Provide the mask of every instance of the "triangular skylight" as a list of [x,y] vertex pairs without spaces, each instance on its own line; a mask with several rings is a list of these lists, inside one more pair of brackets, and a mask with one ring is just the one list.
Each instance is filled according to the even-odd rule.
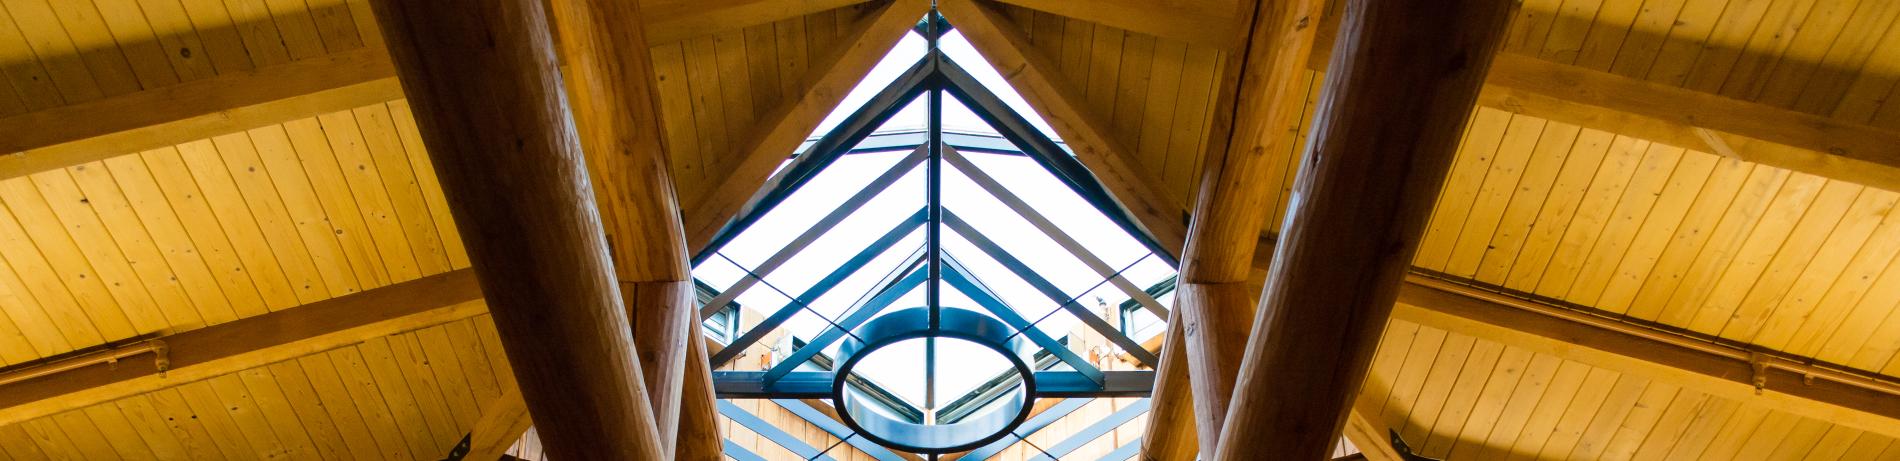
[[[1158,360],[1140,344],[1160,332],[1174,275],[1174,265],[1136,226],[1000,75],[957,33],[940,20],[924,22],[897,45],[777,173],[770,186],[694,260],[707,331],[726,348],[711,353],[721,395],[760,398],[846,398],[838,403],[852,429],[900,450],[931,452],[938,438],[964,449],[1005,439],[1027,413],[1014,414],[1021,398],[1144,394],[1153,375],[1119,371],[1116,380],[1064,345],[1073,333],[1092,334],[1151,367]],[[936,430],[951,426],[981,426],[984,420],[1015,420],[993,438]],[[876,328],[921,321],[921,332],[879,343]],[[958,332],[958,328],[1002,329],[991,341]],[[1020,361],[1033,371],[1033,387],[1016,370]],[[882,423],[885,431],[915,432],[919,438],[877,433]],[[850,376],[835,381],[837,367],[851,367]]]

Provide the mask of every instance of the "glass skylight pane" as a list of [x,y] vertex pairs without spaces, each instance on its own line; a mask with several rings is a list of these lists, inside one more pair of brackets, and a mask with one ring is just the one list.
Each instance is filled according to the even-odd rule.
[[1006,304],[1031,321],[1048,313],[1058,305],[1032,286],[983,252],[967,240],[953,232],[944,232],[942,245],[946,253],[954,257],[970,271],[972,276],[989,289]]
[[[1079,294],[1101,279],[1099,275],[1040,229],[1013,211],[985,190],[954,169],[947,169],[943,174],[943,206],[949,211],[970,224],[976,231],[995,243],[1005,252],[1022,262],[1027,268],[1048,281],[1067,295]],[[1057,191],[1030,191],[1020,191],[1029,194],[1050,194]]]
[[[753,224],[724,245],[719,251],[730,257],[737,263],[746,267],[756,267],[779,250],[785,247],[842,202],[862,190],[877,177],[889,170],[911,152],[906,150],[881,153],[845,156],[838,159],[776,207],[767,211]],[[913,172],[923,169],[914,167]]]
[[925,339],[913,339],[894,343],[865,355],[855,368],[855,373],[879,385],[888,391],[911,403],[920,405],[926,400],[926,380]]
[[[925,169],[917,168],[912,170],[802,249],[782,266],[788,270],[777,270],[765,276],[768,281],[794,294],[801,293],[850,259],[924,209],[926,204]],[[813,215],[829,214],[835,207],[802,210]],[[756,229],[763,232],[784,232],[778,229],[765,227]],[[812,204],[822,206],[836,204]]]
[[1102,211],[1084,199],[1029,157],[978,153],[964,153],[982,172],[992,178],[1089,250],[1111,267],[1118,268],[1150,253],[1147,247],[1102,213]]
[[997,71],[968,41],[959,31],[953,30],[939,40],[939,49],[959,66],[970,73],[981,84],[992,92],[1009,107],[1029,121],[1031,125],[1048,137],[1058,141],[1062,140],[1048,124]]
[[[881,284],[902,276],[898,271],[910,258],[917,255],[925,240],[925,233],[921,228],[916,230],[836,285],[824,295],[814,300],[810,305],[813,310],[828,317],[841,318],[855,307],[869,301]],[[886,309],[902,308],[894,305]]]
[[856,111],[879,92],[883,90],[926,55],[928,50],[927,40],[913,31],[906,34],[890,52],[845,96],[837,107],[816,127],[811,137],[817,137],[828,133],[852,113]]
[[974,390],[980,385],[1011,368],[1008,360],[996,352],[978,344],[963,340],[950,338],[940,338],[935,341],[936,355],[938,362],[936,373],[936,401],[931,403],[932,407],[939,408]]
[[723,258],[715,256],[692,268],[692,274],[694,278],[711,287],[716,291],[724,291],[746,275],[746,270],[732,264]]

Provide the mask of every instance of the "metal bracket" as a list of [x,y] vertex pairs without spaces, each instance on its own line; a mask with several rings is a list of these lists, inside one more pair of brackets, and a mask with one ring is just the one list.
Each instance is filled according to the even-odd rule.
[[154,339],[150,341],[152,351],[154,355],[155,368],[161,378],[165,377],[171,366],[171,362],[169,356],[169,346],[162,340]]
[[1758,352],[1750,352],[1749,360],[1752,371],[1752,379],[1751,381],[1755,388],[1756,395],[1761,395],[1766,385],[1769,366],[1769,357],[1765,354]]

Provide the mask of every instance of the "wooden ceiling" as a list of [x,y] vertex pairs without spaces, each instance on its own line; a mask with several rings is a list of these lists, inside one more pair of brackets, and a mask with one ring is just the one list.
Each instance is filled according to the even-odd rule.
[[[12,365],[148,335],[181,333],[463,269],[469,265],[366,3],[354,0],[0,0],[0,134],[27,127],[54,140],[0,158],[0,278],[0,365]],[[1414,266],[1419,269],[1619,317],[1896,378],[1900,373],[1900,226],[1894,182],[1753,163],[1714,144],[1659,138],[1617,119],[1572,117],[1489,97],[1474,115]],[[486,315],[464,315],[139,392],[87,401],[0,422],[0,458],[438,458],[513,381]],[[1391,324],[1359,406],[1433,456],[1465,457],[1900,459],[1900,429],[1870,431],[1643,374],[1551,354],[1501,340],[1400,319]],[[1900,131],[1900,103],[1888,104],[1900,79],[1900,3],[1878,0],[1525,0],[1504,47],[1512,55],[1889,131]],[[773,2],[722,1],[707,7],[654,0],[653,55],[667,146],[683,204],[694,205],[723,185],[758,133],[803,95],[879,3],[796,2],[816,13],[787,18]],[[1031,0],[1009,0],[1008,18],[1057,68],[1054,74],[1167,203],[1190,210],[1229,52],[1193,29],[1156,24],[1149,35],[1060,14],[1085,15]],[[1284,210],[1299,165],[1294,151],[1275,156],[1276,209]],[[236,109],[141,129],[174,107],[229,103]],[[1219,19],[1230,3],[1162,2]],[[728,11],[738,27],[696,22],[695,9]],[[317,79],[311,68],[355,70],[332,87]],[[311,96],[265,107],[246,102],[287,91]],[[1312,71],[1306,107],[1314,106],[1323,72]],[[108,127],[118,138],[58,138]],[[1302,125],[1269,135],[1304,135]]]

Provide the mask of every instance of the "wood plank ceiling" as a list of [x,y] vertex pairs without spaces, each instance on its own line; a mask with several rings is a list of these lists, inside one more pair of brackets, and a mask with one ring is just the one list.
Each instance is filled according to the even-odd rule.
[[[1734,342],[1900,377],[1900,267],[1900,194],[1489,107],[1476,112],[1415,264],[1418,268]],[[0,181],[0,365],[16,364],[145,335],[192,330],[469,266],[405,102],[399,99],[250,129]],[[437,458],[512,379],[484,315],[0,427],[0,458]],[[1900,459],[1899,431],[1865,432],[1427,326],[1394,321],[1360,403],[1433,456],[1626,458],[1647,456]],[[1877,0],[1526,0],[1504,46],[1509,53],[1900,131],[1900,103],[1890,103],[1900,77],[1900,2]],[[0,118],[383,45],[367,6],[356,0],[0,0]],[[1136,162],[1162,181],[1168,199],[1190,209],[1228,52],[1013,6],[1008,15],[1060,69]],[[801,89],[809,66],[871,9],[860,5],[653,45],[667,145],[682,198],[704,197],[761,118]],[[1284,152],[1270,180],[1281,190],[1266,229],[1278,230],[1298,164],[1294,152]],[[1308,71],[1310,109],[1323,75]]]

